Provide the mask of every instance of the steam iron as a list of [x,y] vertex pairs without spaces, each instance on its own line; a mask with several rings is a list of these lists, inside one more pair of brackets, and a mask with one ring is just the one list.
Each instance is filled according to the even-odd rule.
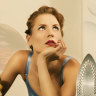
[[74,96],[96,96],[96,64],[93,58],[89,53],[84,59],[80,67],[79,73],[78,73],[76,85],[76,95]]

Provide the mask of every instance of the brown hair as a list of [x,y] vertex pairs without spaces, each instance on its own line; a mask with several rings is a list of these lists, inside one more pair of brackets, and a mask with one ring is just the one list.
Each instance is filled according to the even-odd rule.
[[63,15],[58,12],[55,8],[46,6],[43,6],[41,7],[36,11],[32,14],[30,16],[27,22],[27,26],[28,28],[25,32],[26,34],[31,35],[32,34],[31,30],[32,32],[31,28],[32,29],[34,25],[34,22],[37,16],[41,14],[45,14],[46,13],[54,15],[58,21],[60,25],[62,37],[63,37],[63,30],[62,32],[63,27],[63,23],[64,19]]

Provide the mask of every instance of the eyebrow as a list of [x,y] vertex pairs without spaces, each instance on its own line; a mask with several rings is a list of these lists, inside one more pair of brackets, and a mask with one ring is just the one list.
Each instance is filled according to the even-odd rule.
[[48,26],[45,24],[41,24],[38,26]]
[[[38,26],[48,26],[45,24],[41,24]],[[54,24],[51,26],[59,26],[59,24]]]
[[52,26],[59,26],[59,24],[55,24]]

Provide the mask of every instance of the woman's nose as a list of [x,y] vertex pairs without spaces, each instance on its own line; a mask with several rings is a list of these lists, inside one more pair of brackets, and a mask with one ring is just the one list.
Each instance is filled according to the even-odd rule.
[[50,36],[54,37],[53,31],[52,30],[48,30],[48,38]]
[[54,37],[54,35],[52,34],[48,34],[48,38],[49,36]]

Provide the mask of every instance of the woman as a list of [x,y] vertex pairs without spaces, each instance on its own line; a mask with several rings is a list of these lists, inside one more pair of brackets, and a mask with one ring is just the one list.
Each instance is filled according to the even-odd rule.
[[1,75],[1,82],[3,82],[3,86],[2,93],[4,95],[12,84],[18,74],[20,74],[25,82],[27,86],[29,94],[29,96],[73,96],[75,95],[76,87],[76,80],[79,68],[80,68],[80,64],[74,59],[72,57],[63,55],[66,49],[65,45],[62,39],[63,37],[63,30],[62,32],[63,24],[63,17],[57,10],[52,7],[44,6],[42,6],[36,11],[32,14],[28,20],[27,24],[28,28],[25,33],[27,34],[26,36],[27,42],[30,47],[32,50],[33,51],[27,50],[21,50],[17,52],[12,56],[8,62],[8,63]]

